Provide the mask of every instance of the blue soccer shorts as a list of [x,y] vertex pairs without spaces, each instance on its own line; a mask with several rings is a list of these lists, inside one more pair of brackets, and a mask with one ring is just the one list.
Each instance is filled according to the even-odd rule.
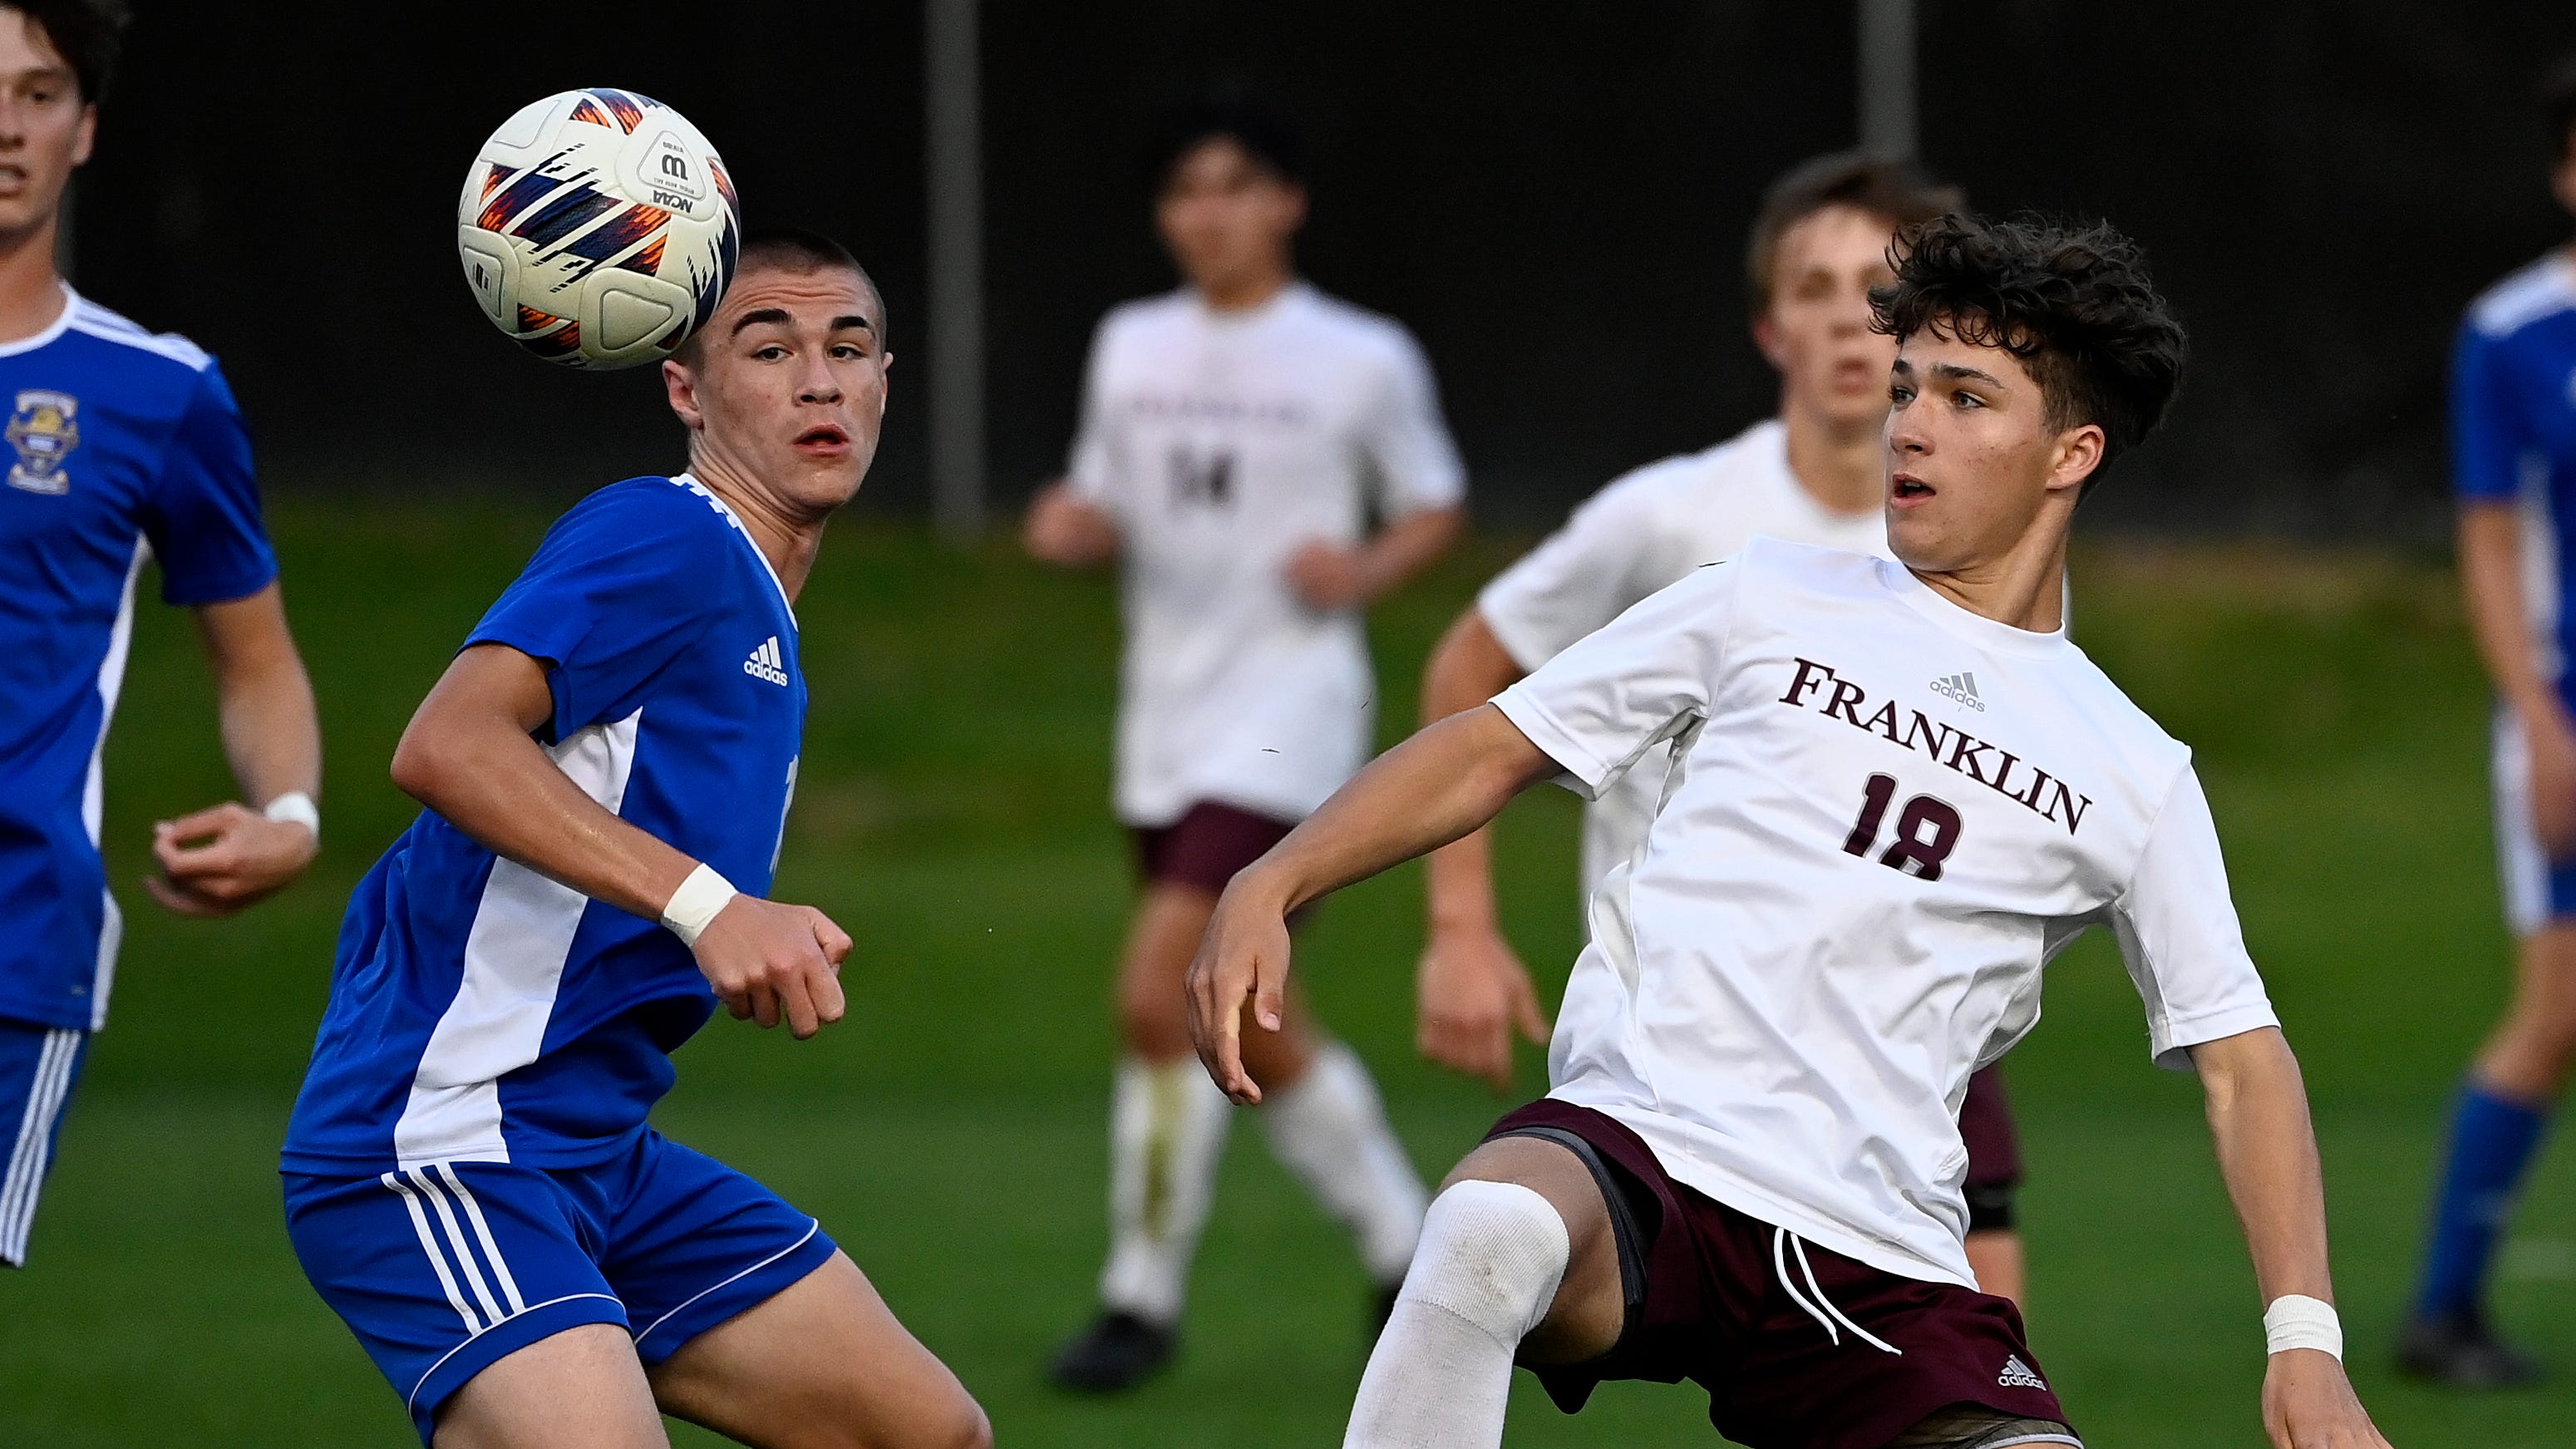
[[401,1395],[425,1444],[444,1400],[486,1367],[520,1348],[575,1327],[602,1322],[627,1329],[647,1367],[666,1360],[689,1339],[765,1301],[823,1265],[837,1249],[814,1221],[747,1176],[646,1129],[629,1151],[595,1168],[544,1169],[508,1163],[444,1162],[361,1178],[284,1173],[289,1235],[308,1278]]
[[2534,821],[2528,750],[2518,719],[2511,710],[2499,708],[2494,715],[2491,758],[2498,857],[2508,925],[2517,938],[2527,937],[2552,924],[2576,918],[2576,859],[2552,862],[2540,842]]
[[0,1167],[0,1263],[15,1267],[26,1263],[30,1232],[41,1191],[54,1158],[69,1096],[85,1063],[91,1032],[49,1027],[13,1019],[0,1019],[0,1151],[5,1151],[5,1169]]

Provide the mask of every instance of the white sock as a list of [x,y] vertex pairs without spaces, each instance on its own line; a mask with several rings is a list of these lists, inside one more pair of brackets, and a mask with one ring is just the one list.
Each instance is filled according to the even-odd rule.
[[1193,1057],[1158,1066],[1133,1057],[1122,1060],[1116,1073],[1111,1126],[1111,1251],[1099,1284],[1104,1306],[1167,1325],[1180,1315],[1188,1269],[1210,1206],[1214,1175],[1230,1121],[1229,1103]]
[[1405,1274],[1419,1237],[1428,1194],[1385,1118],[1381,1101],[1367,1068],[1347,1046],[1333,1041],[1321,1048],[1308,1072],[1293,1086],[1271,1094],[1259,1112],[1275,1155],[1338,1218],[1355,1232],[1366,1268],[1378,1283],[1394,1283]]
[[1433,1202],[1426,1217],[1421,1243],[1391,1316],[1368,1362],[1349,1423],[1344,1449],[1498,1449],[1502,1439],[1511,1370],[1518,1343],[1545,1317],[1571,1255],[1566,1228],[1554,1208],[1536,1191],[1514,1184],[1470,1180],[1451,1185]]

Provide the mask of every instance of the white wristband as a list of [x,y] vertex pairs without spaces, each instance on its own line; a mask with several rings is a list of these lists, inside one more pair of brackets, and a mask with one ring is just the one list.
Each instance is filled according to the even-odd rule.
[[2318,1349],[2341,1360],[2344,1335],[2334,1306],[2311,1296],[2291,1294],[2275,1299],[2263,1314],[2269,1355],[2292,1349]]
[[305,826],[318,841],[320,819],[317,805],[310,794],[300,790],[286,793],[275,798],[264,807],[263,815],[271,821],[296,823]]
[[663,909],[661,922],[692,949],[699,937],[716,916],[738,893],[734,886],[708,865],[700,863],[675,891]]

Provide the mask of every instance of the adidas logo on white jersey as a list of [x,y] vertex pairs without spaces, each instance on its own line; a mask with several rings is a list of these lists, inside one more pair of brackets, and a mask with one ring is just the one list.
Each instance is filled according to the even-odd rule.
[[1984,712],[1986,708],[1978,693],[1972,671],[1933,680],[1929,686],[1931,691],[1979,712]]
[[2021,1387],[2045,1391],[2049,1388],[2045,1381],[2029,1368],[2017,1355],[2009,1355],[2007,1361],[1997,1380],[1998,1387]]
[[789,677],[783,667],[783,660],[777,636],[771,636],[753,651],[743,666],[745,673],[783,687],[789,684]]

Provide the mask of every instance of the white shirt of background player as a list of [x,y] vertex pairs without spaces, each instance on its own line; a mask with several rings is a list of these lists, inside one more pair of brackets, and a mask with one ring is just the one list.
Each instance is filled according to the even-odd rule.
[[1301,282],[1244,311],[1216,311],[1191,288],[1118,307],[1100,325],[1092,351],[1070,486],[1114,523],[1121,541],[1126,637],[1117,751],[1116,812],[1131,826],[1167,826],[1200,801],[1228,803],[1279,819],[1301,819],[1355,771],[1369,753],[1375,684],[1356,600],[1317,608],[1292,580],[1293,561],[1313,544],[1355,550],[1367,537],[1372,516],[1394,521],[1457,507],[1464,498],[1464,470],[1440,416],[1430,367],[1400,324],[1325,296]]
[[[1444,638],[1426,669],[1422,708],[1425,723],[1474,707],[1635,603],[1703,565],[1731,556],[1756,534],[1880,554],[1885,552],[1883,431],[1894,342],[1870,329],[1868,290],[1893,280],[1886,259],[1891,220],[1853,205],[1834,203],[1797,219],[1778,234],[1754,339],[1782,378],[1778,414],[1718,447],[1635,470],[1600,490],[1555,534],[1492,582]],[[1429,934],[1419,979],[1421,1050],[1434,1061],[1509,1089],[1512,1030],[1541,1043],[1549,1031],[1526,969],[1501,933],[1495,911],[1488,832],[1479,831],[1429,857]],[[1582,881],[1586,900],[1610,867],[1634,853],[1652,816],[1661,776],[1650,764],[1628,773],[1586,809]]]

